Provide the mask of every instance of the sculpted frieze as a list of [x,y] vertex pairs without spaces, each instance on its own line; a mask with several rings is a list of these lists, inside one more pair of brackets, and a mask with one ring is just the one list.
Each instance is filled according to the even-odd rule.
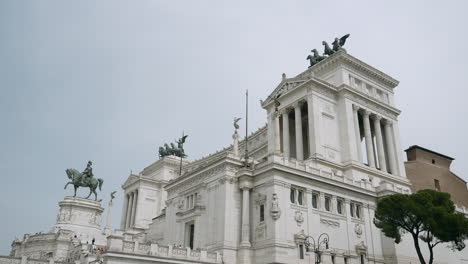
[[222,174],[220,173],[225,172],[226,166],[225,164],[221,164],[204,172],[200,172],[200,173],[194,176],[189,177],[190,179],[191,180],[186,180],[178,183],[172,188],[171,189],[176,192],[183,192],[201,183],[206,179],[212,176],[218,174]]

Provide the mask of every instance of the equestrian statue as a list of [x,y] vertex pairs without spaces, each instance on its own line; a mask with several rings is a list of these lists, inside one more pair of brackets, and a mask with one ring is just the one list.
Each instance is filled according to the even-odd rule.
[[100,191],[103,184],[103,179],[94,177],[92,170],[92,162],[88,161],[87,167],[85,169],[81,174],[78,170],[72,168],[66,169],[66,173],[68,177],[71,181],[65,185],[64,189],[66,189],[69,184],[73,184],[74,188],[74,197],[76,197],[76,192],[79,187],[88,187],[90,190],[90,194],[85,198],[88,199],[93,192],[95,196],[95,200],[97,200],[97,194],[96,190],[98,186]]

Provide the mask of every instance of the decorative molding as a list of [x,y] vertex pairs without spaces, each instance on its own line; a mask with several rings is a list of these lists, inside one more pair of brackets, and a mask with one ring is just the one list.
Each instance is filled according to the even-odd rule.
[[255,196],[254,194],[254,199],[256,206],[257,207],[262,204],[265,204],[267,199],[267,196],[263,194],[259,193],[258,192]]
[[267,228],[265,223],[263,222],[258,225],[255,230],[255,235],[256,239],[265,239],[266,237],[267,231],[266,233]]
[[340,227],[340,223],[339,222],[327,219],[321,218],[320,221],[323,224],[328,225],[328,226],[337,228]]

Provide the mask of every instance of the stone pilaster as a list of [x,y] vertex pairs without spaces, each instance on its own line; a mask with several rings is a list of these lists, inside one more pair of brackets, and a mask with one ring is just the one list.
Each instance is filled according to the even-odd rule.
[[281,151],[280,128],[279,113],[276,113],[274,117],[275,135],[275,153],[280,153]]
[[289,125],[289,113],[288,109],[284,109],[282,114],[283,126],[283,154],[286,159],[289,159],[290,155],[290,144]]

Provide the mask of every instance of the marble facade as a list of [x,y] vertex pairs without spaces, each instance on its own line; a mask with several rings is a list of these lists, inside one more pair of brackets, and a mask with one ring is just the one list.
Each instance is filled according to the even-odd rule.
[[[411,193],[411,184],[405,174],[398,124],[399,110],[395,107],[394,94],[398,81],[350,55],[345,50],[341,50],[292,78],[285,77],[261,104],[266,113],[267,124],[250,135],[247,141],[240,141],[236,131],[232,145],[198,160],[182,160],[183,170],[179,172],[180,158],[169,156],[160,159],[137,174],[131,174],[123,185],[124,195],[120,229],[107,234],[103,241],[106,251],[91,261],[112,263],[313,263],[315,255],[304,251],[306,236],[316,237],[325,232],[330,236],[329,249],[323,248],[322,263],[356,264],[373,263],[417,263],[417,258],[409,237],[403,239],[402,244],[396,245],[373,225],[374,212],[378,198],[395,193]],[[440,247],[436,249],[439,263],[464,263],[468,258],[467,250],[455,253]],[[71,216],[64,202],[57,221],[57,227],[70,229],[66,221]],[[97,219],[88,215],[86,225],[90,232],[98,227],[90,219]],[[242,155],[247,147],[249,153],[248,168]],[[15,255],[21,256],[13,245]]]

